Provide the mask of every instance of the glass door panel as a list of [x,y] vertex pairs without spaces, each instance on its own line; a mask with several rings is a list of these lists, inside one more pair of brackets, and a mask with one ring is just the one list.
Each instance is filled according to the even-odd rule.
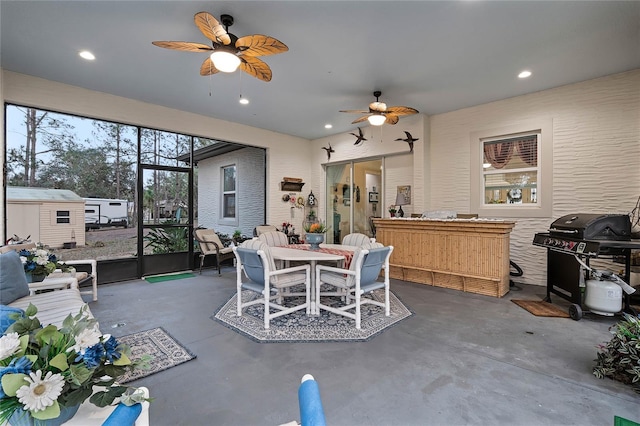
[[351,169],[351,164],[339,164],[326,166],[326,206],[327,218],[326,220],[329,231],[326,236],[327,243],[334,243],[339,244],[344,236],[350,232],[350,213],[351,193],[350,189]]
[[326,166],[326,196],[327,225],[331,228],[326,237],[327,243],[340,243],[346,234],[357,232],[373,237],[375,232],[372,226],[372,217],[380,217],[382,212],[378,202],[381,198],[382,182],[381,173],[382,159],[371,160]]
[[382,161],[377,159],[368,161],[358,162],[354,163],[353,169],[354,195],[354,202],[352,203],[353,217],[353,225],[352,232],[361,233],[374,238],[374,231],[372,218],[381,216],[382,208],[379,204],[381,189],[381,169]]

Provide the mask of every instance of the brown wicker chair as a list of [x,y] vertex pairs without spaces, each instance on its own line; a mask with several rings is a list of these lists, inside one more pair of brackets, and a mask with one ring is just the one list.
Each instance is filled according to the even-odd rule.
[[201,251],[200,258],[200,275],[201,273],[205,257],[209,255],[216,255],[216,263],[219,275],[221,272],[221,262],[230,259],[235,259],[235,256],[231,247],[225,247],[218,236],[213,229],[203,228],[194,229],[194,238],[198,243]]

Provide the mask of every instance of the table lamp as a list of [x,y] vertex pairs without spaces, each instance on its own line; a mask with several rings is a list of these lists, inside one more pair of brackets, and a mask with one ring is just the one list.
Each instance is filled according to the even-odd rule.
[[398,217],[403,217],[404,213],[401,206],[410,204],[407,199],[404,193],[398,192],[396,200],[395,205],[399,206],[399,209],[397,213]]

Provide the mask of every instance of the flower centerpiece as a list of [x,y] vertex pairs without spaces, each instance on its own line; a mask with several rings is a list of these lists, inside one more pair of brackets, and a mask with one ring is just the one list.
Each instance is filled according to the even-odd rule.
[[304,227],[306,234],[305,238],[306,242],[310,244],[312,249],[316,250],[320,248],[319,245],[320,243],[324,242],[324,234],[327,230],[326,225],[322,221],[312,222],[314,223],[305,224]]
[[396,206],[392,204],[392,205],[389,206],[388,210],[390,214],[391,217],[395,217],[395,215],[397,211]]
[[47,250],[43,246],[39,245],[35,248],[31,249],[23,249],[19,251],[19,255],[23,264],[25,272],[32,281],[41,281],[48,275],[58,269],[65,271],[69,269],[63,262],[59,262],[55,254]]
[[[99,407],[110,405],[119,397],[121,402],[131,405],[146,399],[130,387],[118,385],[117,378],[137,368],[146,368],[151,358],[147,356],[132,362],[129,347],[118,343],[113,336],[100,334],[96,320],[89,317],[84,307],[76,316],[69,315],[64,321],[61,328],[51,325],[43,327],[36,316],[37,308],[31,303],[24,314],[12,314],[16,320],[0,339],[0,425],[8,421],[13,425],[34,421],[38,424],[60,424],[73,416],[80,404],[90,397],[90,402]],[[97,386],[101,389],[94,394],[93,386]]]

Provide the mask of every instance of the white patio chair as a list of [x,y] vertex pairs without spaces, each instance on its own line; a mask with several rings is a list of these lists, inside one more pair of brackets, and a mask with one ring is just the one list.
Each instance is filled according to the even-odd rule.
[[288,239],[287,235],[282,232],[278,231],[268,231],[261,233],[258,237],[259,240],[262,241],[270,247],[284,246],[288,245]]
[[[390,316],[389,291],[389,258],[393,250],[393,246],[386,247],[366,248],[360,248],[355,252],[349,269],[345,269],[322,265],[316,265],[316,301],[317,307],[355,320],[356,329],[361,329],[361,304],[371,304],[384,307],[386,316]],[[339,297],[344,301],[344,305],[336,308],[322,303],[321,296],[330,296]],[[362,296],[373,291],[384,287],[384,303],[373,299]],[[320,291],[322,284],[327,284],[334,287],[336,291]],[[384,269],[384,281],[378,281],[379,276],[382,269]],[[376,246],[380,243],[372,243]],[[355,312],[347,312],[353,309]]]
[[255,226],[254,231],[254,236],[257,237],[266,232],[272,231],[276,231],[279,230],[275,227],[277,226],[269,225],[265,225],[267,224],[263,225]]
[[[268,330],[271,319],[305,309],[308,316],[310,312],[310,265],[303,265],[284,269],[276,270],[273,259],[266,244],[258,240],[245,241],[240,247],[234,247],[233,252],[236,257],[237,279],[237,316],[242,316],[242,310],[250,305],[264,304],[264,327]],[[289,307],[282,305],[284,297],[305,296],[304,303]],[[263,296],[243,303],[242,298],[242,290],[250,290]],[[283,291],[300,284],[304,284],[305,292],[290,292],[284,293]],[[271,312],[272,307],[276,312]]]
[[375,239],[361,233],[352,233],[345,236],[342,241],[342,245],[355,246],[361,246],[370,243],[375,242]]
[[[98,301],[97,268],[97,261],[94,259],[70,260],[66,260],[57,259],[61,262],[73,267],[80,266],[83,271],[77,271],[74,273],[56,270],[47,276],[49,282],[44,284],[40,282],[33,283],[29,283],[32,295],[41,290],[49,290],[57,285],[68,287],[71,281],[59,280],[62,278],[75,278],[79,287],[84,287],[84,284],[91,283],[91,290],[80,290],[80,294],[88,294],[92,295],[92,301]],[[35,243],[30,242],[21,244],[8,245],[0,247],[0,254],[12,250],[19,252],[24,249],[29,251],[37,246]],[[58,281],[53,281],[56,284],[51,284],[54,278]]]
[[[57,270],[49,275],[46,279],[53,278],[61,278],[74,276],[77,279],[81,294],[88,294],[92,295],[93,302],[98,300],[97,269],[97,261],[94,259],[84,259],[82,260],[76,260],[60,261],[67,265],[75,267],[79,266],[87,271],[78,271],[77,268],[75,273],[64,272]],[[82,287],[89,282],[91,283],[91,290],[83,290]]]
[[[288,245],[289,241],[287,235],[282,232],[275,230],[263,232],[258,236],[258,239],[266,244],[270,247],[279,247]],[[280,261],[277,267],[279,269],[291,266],[289,262]]]

